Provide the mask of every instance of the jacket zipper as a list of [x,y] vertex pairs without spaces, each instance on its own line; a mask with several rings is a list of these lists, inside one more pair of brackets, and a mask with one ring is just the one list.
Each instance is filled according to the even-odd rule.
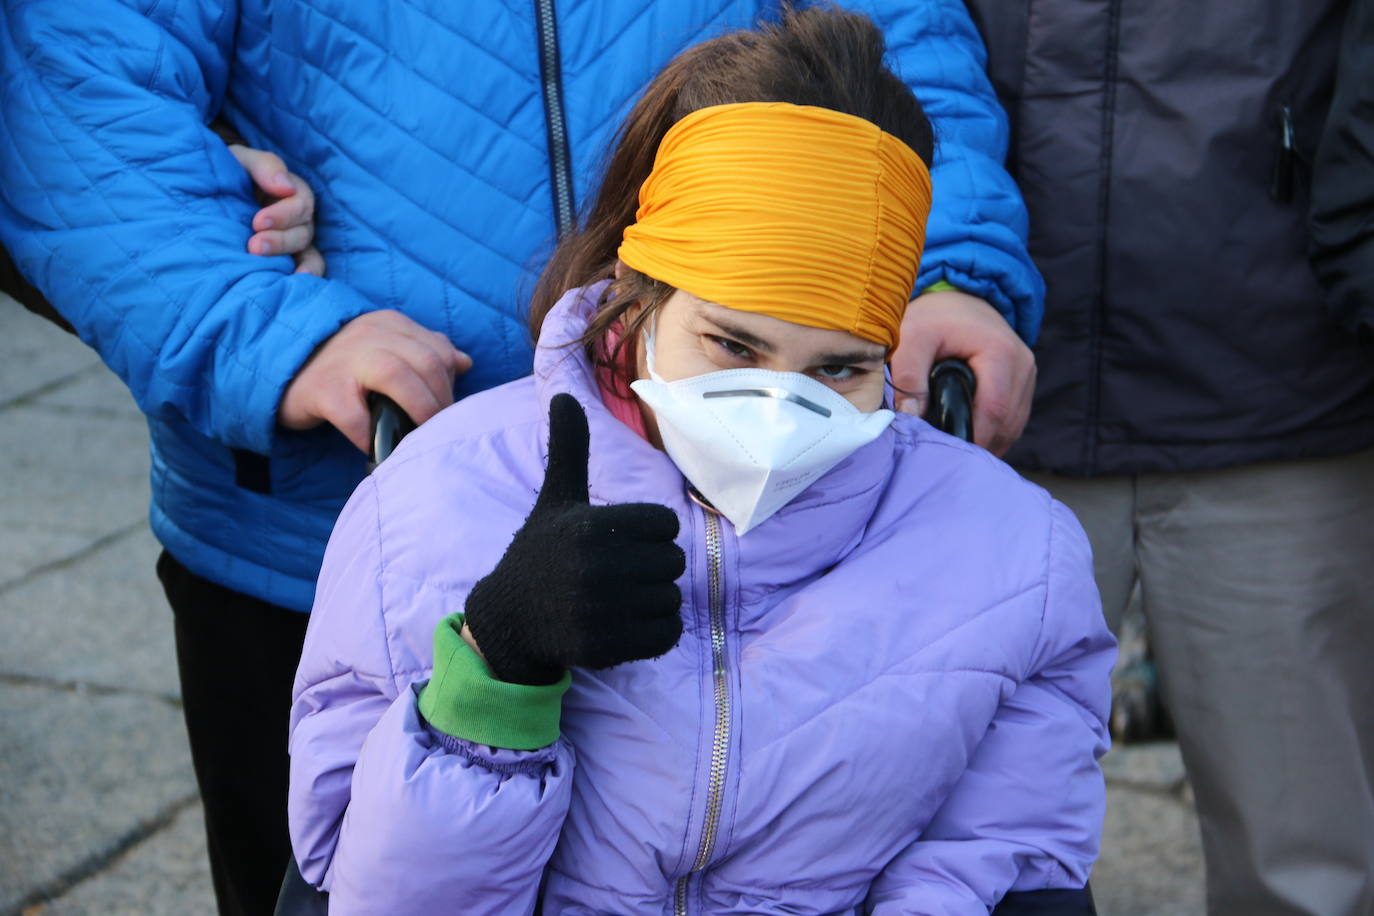
[[1106,321],[1109,259],[1107,230],[1112,180],[1114,129],[1121,23],[1121,0],[1112,0],[1108,7],[1107,41],[1104,77],[1104,93],[1100,129],[1097,229],[1098,237],[1095,298],[1089,318],[1089,338],[1091,365],[1087,395],[1087,418],[1082,444],[1082,465],[1095,473],[1101,420],[1101,376],[1104,356],[1103,329]]
[[541,86],[544,105],[554,209],[558,235],[560,239],[575,227],[575,204],[573,192],[571,161],[561,80],[561,68],[554,0],[535,0],[541,72]]
[[731,706],[726,663],[725,622],[722,571],[722,556],[719,517],[711,512],[704,512],[706,520],[706,551],[708,567],[708,596],[715,720],[710,763],[705,816],[698,851],[690,871],[679,879],[675,891],[674,916],[686,916],[688,884],[693,873],[700,872],[709,862],[713,853],[720,819],[730,736]]

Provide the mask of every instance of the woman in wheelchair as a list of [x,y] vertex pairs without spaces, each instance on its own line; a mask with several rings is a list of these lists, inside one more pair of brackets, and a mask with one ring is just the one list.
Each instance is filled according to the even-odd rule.
[[881,35],[865,17],[810,9],[693,47],[669,65],[628,115],[585,228],[561,241],[534,297],[538,344],[534,376],[463,400],[421,427],[356,492],[333,530],[292,704],[291,828],[301,875],[328,894],[329,913],[895,913],[1092,912],[1084,887],[1097,852],[1106,797],[1100,769],[1114,644],[1101,618],[1086,539],[1070,512],[987,453],[893,411],[884,369],[914,284],[930,203],[931,129],[917,101],[883,65]]

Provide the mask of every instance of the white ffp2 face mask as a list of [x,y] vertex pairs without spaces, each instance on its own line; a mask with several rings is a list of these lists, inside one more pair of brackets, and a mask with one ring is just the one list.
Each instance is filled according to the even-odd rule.
[[630,388],[653,410],[665,450],[692,485],[743,534],[771,516],[848,455],[878,437],[893,420],[893,411],[882,409],[866,414],[825,384],[799,373],[751,369],[725,370],[668,382],[654,372],[653,334],[645,332],[646,363],[651,378],[634,381]]

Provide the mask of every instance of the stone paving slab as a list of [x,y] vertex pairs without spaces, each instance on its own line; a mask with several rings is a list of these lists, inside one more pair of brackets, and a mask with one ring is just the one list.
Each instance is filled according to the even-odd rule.
[[0,528],[10,537],[22,538],[31,530],[100,536],[146,519],[149,493],[149,462],[146,427],[132,418],[60,414],[31,405],[9,407],[0,417]]
[[75,683],[176,697],[180,695],[174,653],[172,616],[153,569],[160,547],[144,524],[134,531],[111,541],[98,551],[0,592],[0,615],[5,621],[8,638],[0,642],[0,674],[61,683]]
[[1101,856],[1091,877],[1100,916],[1203,916],[1205,891],[1200,838],[1181,756],[1177,743],[1163,741],[1117,746],[1101,762],[1108,785],[1108,809]]
[[0,866],[0,913],[37,896],[46,896],[102,868],[108,859],[194,797],[195,789],[180,709],[171,703],[153,698],[56,690],[43,686],[7,683],[0,690]]
[[114,861],[108,869],[73,888],[70,892],[46,904],[32,908],[24,916],[203,916],[215,913],[215,904],[206,854],[203,812],[198,804],[192,804],[177,814],[167,827]]
[[1105,756],[1101,762],[1104,774],[1109,784],[1164,792],[1181,793],[1186,783],[1186,775],[1183,761],[1178,745],[1172,740],[1139,744],[1121,745]]
[[1192,806],[1173,795],[1115,786],[1109,788],[1108,812],[1103,839],[1103,853],[1092,874],[1091,881],[1100,916],[1202,916],[1206,909],[1200,838]]
[[[71,557],[89,549],[100,539],[98,534],[43,530],[27,526],[22,531],[11,528],[4,529],[4,546],[0,553],[0,596],[8,588],[30,575],[38,568]],[[5,493],[5,499],[11,498],[11,494]],[[0,599],[0,608],[4,600]]]
[[90,371],[77,374],[70,382],[32,397],[26,403],[61,413],[66,412],[135,420],[138,427],[145,426],[143,416],[128,389],[118,377],[101,366]]
[[0,405],[39,390],[73,374],[100,364],[99,356],[77,338],[29,312],[7,295],[0,294]]

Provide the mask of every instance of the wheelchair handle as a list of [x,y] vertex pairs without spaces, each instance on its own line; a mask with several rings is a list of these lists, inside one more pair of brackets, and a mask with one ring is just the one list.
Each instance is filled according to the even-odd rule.
[[936,428],[950,435],[972,442],[974,433],[972,402],[976,387],[976,377],[967,363],[961,359],[953,358],[940,361],[932,369],[929,382],[929,399],[925,418]]
[[367,399],[370,415],[370,446],[367,468],[369,474],[391,454],[404,436],[416,429],[415,424],[393,399],[377,392],[368,392]]

